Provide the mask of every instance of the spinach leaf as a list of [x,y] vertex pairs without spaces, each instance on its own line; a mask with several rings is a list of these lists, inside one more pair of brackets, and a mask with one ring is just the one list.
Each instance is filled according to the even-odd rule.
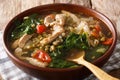
[[[94,47],[92,47],[87,50],[86,50],[85,54],[86,52],[85,56],[85,59],[90,62],[98,58],[104,54],[109,47],[110,46],[104,46],[106,45],[99,44],[98,46]],[[98,50],[99,49],[106,49],[102,52],[101,50],[100,52],[96,50]]]
[[52,61],[49,65],[49,67],[59,68],[63,68],[72,67],[79,66],[75,64],[76,63],[70,62],[65,60],[64,58],[68,53],[67,52],[72,49],[75,48],[82,49],[86,50],[84,49],[88,49],[88,44],[86,36],[86,34],[82,33],[84,34],[78,35],[80,34],[70,33],[64,40],[63,44],[59,45],[60,46],[57,46],[56,50],[50,53],[50,55],[52,59]]
[[55,68],[65,68],[72,67],[70,68],[74,67],[77,67],[79,65],[72,62],[67,61],[63,59],[59,59],[53,58],[51,63],[50,63],[48,67]]
[[88,47],[87,37],[86,39],[86,34],[84,33],[80,35],[79,34],[71,33],[64,39],[64,40],[63,44],[62,44],[58,46],[57,46],[56,50],[51,53],[50,52],[51,57],[56,57],[60,58],[66,56],[67,55],[66,51],[67,52],[72,49],[75,48],[80,49],[84,49],[82,50],[88,49],[89,45]]
[[[40,22],[40,21],[38,17],[40,16],[37,14],[33,14],[27,17],[29,18],[26,19],[21,20],[23,21],[16,20],[14,23],[16,27],[13,31],[11,35],[12,40],[13,39],[17,39],[20,38],[23,34],[27,33],[28,34],[33,34],[36,30],[36,25],[41,23]],[[32,26],[34,23],[34,27]]]
[[70,49],[74,48],[85,49],[89,48],[86,46],[88,46],[87,37],[86,39],[86,34],[84,33],[80,35],[79,34],[71,33],[70,34],[67,38],[66,37],[65,44],[66,49],[70,50]]

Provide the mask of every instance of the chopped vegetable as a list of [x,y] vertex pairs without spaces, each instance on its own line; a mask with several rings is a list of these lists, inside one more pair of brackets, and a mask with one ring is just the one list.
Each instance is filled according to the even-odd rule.
[[70,68],[74,67],[78,67],[79,65],[72,62],[66,61],[67,60],[56,58],[58,59],[54,58],[53,57],[52,61],[48,66],[48,67],[55,68],[65,68],[72,67]]
[[69,49],[67,50],[69,50],[73,48],[86,49],[88,48],[88,44],[87,40],[86,35],[85,33],[81,34],[81,35],[73,33],[70,33],[67,37],[64,44],[65,44],[65,47]]
[[58,57],[62,57],[66,55],[65,52],[71,50],[73,48],[82,49],[86,50],[84,49],[88,49],[88,44],[86,36],[86,34],[82,33],[84,34],[78,35],[80,34],[70,33],[65,39],[63,43],[64,44],[59,45],[56,49],[56,50],[51,53],[51,56]]
[[[87,50],[86,49],[85,59],[89,61],[92,61],[98,58],[106,52],[106,51],[109,47],[105,45],[100,44],[96,47],[90,48]],[[94,57],[94,58],[91,57],[95,56]]]
[[92,36],[96,38],[99,38],[100,37],[99,33],[101,30],[100,26],[99,25],[95,25],[95,26],[92,32],[91,33]]
[[113,38],[109,38],[107,39],[103,42],[102,43],[102,44],[107,45],[111,45],[113,41]]
[[47,63],[51,62],[51,58],[50,57],[45,51],[40,50],[38,51],[32,55],[32,57],[44,62],[49,62]]
[[91,34],[93,37],[98,38],[99,36],[98,32],[94,31],[92,31]]
[[101,31],[100,25],[96,25],[95,28],[97,32]]
[[41,34],[41,33],[45,32],[46,28],[44,25],[37,25],[36,29],[37,27],[37,33]]
[[99,48],[95,51],[99,53],[103,53],[107,50],[104,48]]
[[16,20],[15,25],[16,26],[17,26],[13,31],[11,35],[12,39],[16,39],[20,38],[23,34],[27,33],[28,34],[33,34],[36,30],[36,28],[32,26],[33,24],[37,25],[39,23],[40,25],[40,22],[37,17],[38,17],[38,14],[34,14],[30,15],[27,19],[23,19],[23,20],[22,24],[21,21]]

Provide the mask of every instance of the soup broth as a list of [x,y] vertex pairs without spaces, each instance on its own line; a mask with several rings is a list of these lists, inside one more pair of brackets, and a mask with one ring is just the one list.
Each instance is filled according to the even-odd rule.
[[11,37],[11,41],[10,46],[11,44],[11,48],[14,52],[14,55],[20,59],[31,64],[35,66],[41,67],[60,68],[67,68],[78,67],[79,65],[73,62],[68,61],[66,60],[66,56],[69,55],[69,51],[71,51],[75,49],[79,50],[83,50],[86,52],[85,59],[89,61],[92,61],[98,58],[104,54],[112,43],[113,41],[113,39],[111,33],[104,23],[99,20],[95,19],[94,17],[90,16],[83,15],[83,13],[73,13],[63,10],[60,12],[55,12],[45,15],[35,14],[37,13],[33,14],[26,16],[22,20],[16,20],[15,22],[15,26],[17,26],[13,30],[10,37]]

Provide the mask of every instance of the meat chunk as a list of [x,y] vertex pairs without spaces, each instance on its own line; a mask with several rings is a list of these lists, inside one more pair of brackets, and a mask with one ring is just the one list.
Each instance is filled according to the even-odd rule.
[[63,26],[65,22],[65,14],[58,14],[54,17],[51,17],[51,15],[46,16],[44,20],[45,27],[46,26],[52,26],[56,24]]
[[18,58],[23,59],[25,58],[21,56],[24,54],[22,48],[18,47],[17,47],[14,52],[14,53]]
[[48,44],[50,43],[60,35],[64,32],[64,30],[63,26],[65,23],[65,15],[63,14],[57,14],[55,17],[55,21],[49,24],[53,24],[53,23],[55,24],[51,27],[53,27],[53,31],[51,36],[49,36],[46,38],[45,38],[41,41],[39,42],[43,45]]
[[77,27],[76,28],[76,32],[79,33],[83,33],[84,32],[90,35],[90,30],[88,26],[88,23],[84,21],[81,21]]
[[93,45],[93,42],[90,38],[90,33],[91,33],[87,22],[83,21],[82,20],[76,28],[75,28],[77,33],[80,34],[84,33],[82,32],[86,33],[87,40],[89,45]]
[[24,58],[28,61],[30,61],[28,62],[36,66],[40,67],[44,67],[48,66],[48,63],[46,62],[39,61],[36,59],[28,57]]
[[66,16],[70,16],[73,20],[73,21],[77,23],[78,26],[80,22],[80,19],[74,14],[64,10],[62,10],[62,13],[68,15]]
[[54,25],[53,28],[54,31],[53,31],[52,35],[46,38],[45,38],[41,41],[39,42],[43,45],[48,44],[50,43],[60,35],[64,32],[63,26],[62,28],[60,25]]
[[32,35],[24,34],[21,38],[14,41],[11,47],[13,48],[11,49],[14,49],[18,47],[23,48],[26,43],[33,35],[32,33]]
[[21,48],[23,48],[26,43],[33,35],[34,34],[28,35],[29,34],[25,34],[19,39],[18,46]]
[[49,15],[45,17],[44,22],[45,26],[47,27],[51,25],[51,23],[53,23],[55,18],[54,18]]
[[63,26],[65,23],[65,14],[57,14],[55,17],[56,21],[56,25],[57,24],[61,26]]
[[18,39],[14,41],[11,47],[13,48],[11,49],[14,49],[18,47],[18,45],[19,39]]

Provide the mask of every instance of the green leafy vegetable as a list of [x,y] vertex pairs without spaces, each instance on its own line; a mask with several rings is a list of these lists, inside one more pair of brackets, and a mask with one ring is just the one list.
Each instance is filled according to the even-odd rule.
[[[40,21],[38,17],[38,14],[33,14],[29,16],[28,17],[27,19],[23,19],[23,21],[22,22],[18,20],[15,21],[15,26],[17,26],[13,31],[11,35],[12,39],[16,39],[20,38],[23,34],[27,33],[28,34],[33,34],[36,30],[36,25],[41,23],[40,22]],[[35,26],[32,26],[33,25]]]
[[78,65],[72,62],[67,61],[63,59],[59,59],[53,58],[51,63],[50,63],[48,67],[55,68],[65,68],[72,67],[70,68],[74,67],[77,67]]
[[61,58],[64,58],[68,53],[67,52],[72,49],[74,48],[81,49],[85,49],[83,50],[88,49],[88,44],[86,36],[86,34],[82,33],[84,34],[78,35],[80,34],[70,33],[65,39],[63,43],[64,44],[59,45],[56,50],[51,53],[50,54],[50,55],[52,59],[52,61],[49,65],[49,67],[63,68],[67,67],[71,67],[75,66],[73,67],[77,66],[75,63],[67,61]]
[[104,54],[109,47],[110,46],[107,46],[99,44],[98,46],[89,48],[90,49],[86,50],[85,60],[86,58],[86,60],[91,62],[92,61],[98,58]]
[[86,46],[88,46],[87,37],[86,39],[86,34],[84,33],[80,35],[79,34],[71,33],[70,34],[66,39],[64,45],[65,43],[65,48],[67,48],[69,50],[73,48],[85,49],[89,48]]
[[53,52],[51,54],[52,57],[63,57],[67,54],[64,52],[67,52],[73,48],[84,49],[82,50],[88,49],[88,44],[86,36],[86,34],[82,33],[84,34],[78,35],[80,34],[70,33],[65,39],[63,43],[64,44],[62,44],[56,47],[58,48]]

